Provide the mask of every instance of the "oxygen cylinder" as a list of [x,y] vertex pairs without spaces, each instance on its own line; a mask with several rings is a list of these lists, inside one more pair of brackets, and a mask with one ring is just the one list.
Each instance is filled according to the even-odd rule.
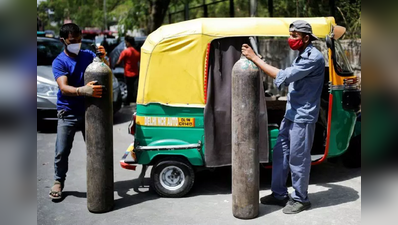
[[232,134],[232,194],[233,214],[236,218],[245,219],[251,219],[257,217],[259,212],[259,152],[258,148],[259,138],[259,126],[258,120],[260,95],[259,86],[258,82],[260,82],[259,71],[255,64],[242,55],[239,61],[236,62],[232,70],[232,112],[231,116]]
[[90,212],[99,213],[106,212],[112,210],[114,201],[113,153],[113,121],[112,72],[110,68],[97,56],[87,68],[84,75],[84,80],[85,84],[91,81],[97,81],[97,85],[103,85],[103,91],[102,98],[86,97],[85,100],[86,105],[85,118],[85,138],[87,149],[87,207]]

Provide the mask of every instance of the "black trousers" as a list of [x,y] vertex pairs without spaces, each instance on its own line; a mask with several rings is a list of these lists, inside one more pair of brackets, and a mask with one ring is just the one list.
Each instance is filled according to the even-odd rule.
[[127,98],[125,104],[127,104],[132,103],[130,102],[136,103],[137,96],[138,84],[138,80],[139,76],[130,77],[126,77],[125,75],[125,79],[127,87]]

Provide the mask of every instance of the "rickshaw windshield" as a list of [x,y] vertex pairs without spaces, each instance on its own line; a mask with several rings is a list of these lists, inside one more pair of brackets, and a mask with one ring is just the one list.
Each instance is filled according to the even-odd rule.
[[353,70],[342,47],[339,41],[337,40],[335,40],[335,50],[336,52],[335,57],[336,55],[335,64],[335,68],[337,73],[343,75],[351,75],[353,74]]

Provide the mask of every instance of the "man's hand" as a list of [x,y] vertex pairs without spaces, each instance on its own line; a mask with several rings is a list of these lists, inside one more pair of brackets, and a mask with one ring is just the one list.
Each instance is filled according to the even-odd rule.
[[242,54],[248,59],[252,61],[253,61],[258,57],[254,52],[252,48],[247,44],[243,44],[241,50]]
[[104,46],[100,45],[98,48],[98,52],[100,52],[101,53],[100,58],[103,58],[101,59],[105,58],[106,54],[107,54],[105,50]]
[[263,61],[262,61],[260,57],[256,55],[250,46],[246,44],[243,44],[241,50],[242,54],[248,59],[252,61],[254,63],[263,71],[269,76],[275,80],[277,75],[279,72],[281,70],[268,64]]
[[93,85],[98,82],[96,81],[91,81],[84,86],[80,88],[79,89],[78,91],[79,95],[82,95],[90,97],[100,98],[102,97],[102,93],[103,89],[102,85]]
[[97,50],[97,53],[100,53],[99,57],[100,57],[105,64],[109,67],[110,65],[107,59],[106,58],[106,54],[107,54],[105,50],[104,46],[100,45]]

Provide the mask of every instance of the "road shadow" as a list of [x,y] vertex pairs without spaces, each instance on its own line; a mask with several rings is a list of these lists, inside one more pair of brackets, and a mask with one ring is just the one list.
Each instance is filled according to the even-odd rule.
[[[150,178],[145,178],[143,182],[144,183],[143,187],[140,186],[140,182],[137,177],[137,179],[121,181],[115,182],[114,189],[121,198],[114,201],[114,210],[117,210],[134,205],[140,204],[140,203],[153,200],[160,198],[156,193],[149,188]],[[129,194],[130,190],[134,190],[135,194]]]
[[[226,167],[221,167],[208,170],[204,170],[196,173],[195,184],[191,191],[188,195],[192,197],[198,195],[209,194],[207,195],[218,194],[231,194],[232,182],[232,175],[231,166],[224,166]],[[260,167],[260,190],[269,189],[271,181],[271,170]]]
[[[318,208],[341,204],[357,200],[359,196],[358,192],[352,188],[330,183],[340,182],[361,176],[361,169],[350,169],[346,168],[340,163],[333,163],[325,162],[325,163],[312,167],[310,180],[310,184],[324,187],[329,189],[324,191],[308,194],[313,204],[313,208]],[[202,195],[231,194],[232,175],[230,166],[226,167],[222,167],[211,170],[197,172],[194,186],[187,197],[192,197]],[[260,166],[260,190],[270,190],[272,170]],[[280,209],[280,207],[265,207],[264,209],[260,203],[260,216]],[[287,186],[291,188],[291,180],[289,175]]]
[[53,199],[52,202],[57,203],[59,203],[66,199],[69,196],[73,196],[79,198],[87,198],[87,194],[86,192],[70,191],[63,191],[62,194],[62,198],[60,199]]
[[354,190],[353,188],[340,185],[333,184],[329,184],[325,183],[326,184],[318,184],[315,186],[321,186],[329,189],[326,190],[314,193],[309,193],[309,195],[308,196],[312,204],[311,210],[318,208],[320,208],[338,205],[346,203],[355,201],[360,198],[358,191]]
[[200,195],[204,195],[227,194],[231,194],[231,186],[232,182],[231,171],[231,166],[222,167],[213,169],[200,171],[196,173],[195,182],[193,187],[190,192],[185,197],[192,197]]
[[136,106],[134,103],[133,105],[127,106],[123,106],[118,112],[114,114],[113,123],[115,125],[131,121],[133,114],[136,110]]
[[264,216],[268,214],[270,214],[276,211],[282,210],[282,207],[281,206],[269,205],[264,205],[260,203],[259,204],[259,213],[258,217],[260,217]]
[[41,121],[37,121],[37,132],[42,133],[56,133],[57,131],[57,120],[43,120]]
[[[191,191],[187,194],[186,198],[202,195],[209,195],[228,194],[232,194],[232,175],[231,166],[225,166],[227,167],[222,167],[210,170],[199,171],[196,175],[195,182],[194,186]],[[261,217],[271,213],[282,209],[282,207],[276,206],[263,205],[259,203],[259,213],[258,217]],[[260,169],[260,182],[270,174],[270,170]]]

